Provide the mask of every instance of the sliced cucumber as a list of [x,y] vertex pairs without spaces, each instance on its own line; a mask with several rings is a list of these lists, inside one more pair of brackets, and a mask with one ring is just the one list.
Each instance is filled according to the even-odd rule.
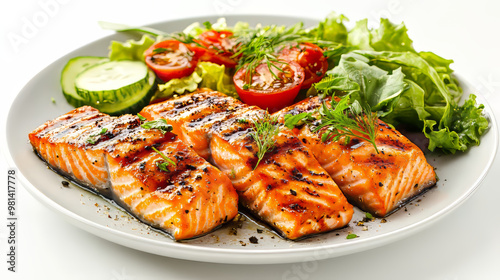
[[109,61],[109,59],[105,57],[83,56],[70,59],[63,69],[61,75],[61,85],[63,93],[68,103],[75,107],[79,107],[87,104],[84,99],[79,96],[76,91],[75,86],[75,80],[78,74],[79,74],[88,68],[94,65],[104,62]]
[[105,62],[91,66],[76,76],[75,85],[77,94],[84,100],[86,104],[94,107],[107,114],[116,115],[126,113],[134,113],[138,111],[148,104],[156,89],[155,76],[154,72],[148,69],[145,63],[139,61],[123,60]]

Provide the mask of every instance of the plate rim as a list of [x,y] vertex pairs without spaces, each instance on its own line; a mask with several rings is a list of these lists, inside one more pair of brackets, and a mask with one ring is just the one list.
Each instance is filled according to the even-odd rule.
[[[217,263],[240,264],[254,264],[287,263],[302,261],[310,256],[317,260],[341,256],[378,247],[404,238],[414,234],[430,226],[450,213],[475,193],[490,170],[498,150],[498,128],[494,113],[486,98],[480,94],[477,94],[485,108],[483,111],[487,113],[490,123],[488,134],[493,133],[493,139],[494,151],[489,158],[485,168],[476,179],[468,191],[462,194],[450,204],[422,220],[392,231],[363,239],[352,240],[348,243],[317,245],[310,247],[287,249],[282,248],[242,250],[231,248],[223,248],[205,247],[192,244],[188,245],[176,242],[168,243],[157,240],[148,239],[112,228],[104,226],[79,215],[62,206],[47,196],[26,178],[16,165],[9,146],[9,138],[6,133],[2,140],[7,144],[2,146],[10,164],[16,166],[20,182],[28,192],[44,205],[65,217],[66,220],[84,230],[112,242],[141,251],[174,258]],[[99,38],[65,54],[46,66],[26,83],[18,93],[11,104],[4,124],[7,132],[11,121],[12,112],[19,100],[22,92],[50,67],[59,62],[64,58],[102,40],[112,40],[116,33]],[[285,19],[299,21],[319,21],[319,19],[305,17],[250,14],[230,14],[223,16],[227,19],[234,20],[242,19],[246,21],[250,18],[272,18],[279,22]],[[156,26],[175,22],[179,23],[207,20],[219,18],[215,15],[182,18],[152,23],[146,26]],[[133,244],[128,244],[123,241],[131,238],[133,242],[146,243],[147,247],[155,246],[160,249],[165,248],[174,249],[175,253],[181,250],[184,255],[173,255],[171,251],[166,253],[151,249],[146,251]],[[459,81],[473,92],[474,88],[461,75],[454,73]],[[335,251],[318,257],[316,252],[331,249]],[[120,240],[113,240],[112,237],[119,237]],[[206,258],[208,253],[210,258]]]

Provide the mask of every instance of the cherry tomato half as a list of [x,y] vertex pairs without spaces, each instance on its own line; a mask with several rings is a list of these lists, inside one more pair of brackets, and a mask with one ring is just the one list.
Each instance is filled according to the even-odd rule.
[[198,39],[194,40],[200,45],[192,44],[193,49],[198,53],[200,57],[200,61],[207,61],[223,65],[230,68],[234,68],[238,63],[237,59],[233,57],[235,53],[236,42],[231,31],[224,31],[208,30],[199,35]]
[[312,84],[317,82],[321,80],[328,68],[328,63],[326,58],[324,57],[322,49],[316,45],[311,43],[302,43],[297,46],[292,46],[286,47],[280,52],[279,59],[295,61],[301,65],[304,69],[305,74],[305,78],[301,88],[309,88]]
[[275,62],[269,67],[267,63],[262,63],[258,65],[253,73],[247,73],[247,69],[243,68],[237,71],[233,77],[234,84],[237,92],[242,101],[250,105],[255,105],[272,113],[292,104],[299,91],[304,80],[304,70],[298,63],[291,61],[289,62]]
[[190,75],[196,68],[198,61],[197,55],[187,45],[175,40],[167,40],[155,44],[144,52],[145,60],[146,64],[153,70],[158,77],[164,81],[176,78],[181,78]]

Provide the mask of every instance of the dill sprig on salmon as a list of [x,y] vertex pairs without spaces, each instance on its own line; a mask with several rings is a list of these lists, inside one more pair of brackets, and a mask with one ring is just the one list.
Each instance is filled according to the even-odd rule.
[[254,167],[254,171],[255,170],[267,152],[271,151],[275,147],[274,142],[274,137],[279,134],[280,126],[278,122],[277,123],[277,118],[272,118],[267,112],[263,118],[258,119],[252,123],[253,131],[251,135],[258,147],[257,156],[258,160]]

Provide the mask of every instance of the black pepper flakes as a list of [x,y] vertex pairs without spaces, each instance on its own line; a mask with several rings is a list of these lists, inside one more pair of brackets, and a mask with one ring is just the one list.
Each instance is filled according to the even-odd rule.
[[290,193],[294,196],[298,195],[297,194],[297,192],[295,190],[291,189],[290,188]]
[[197,168],[195,166],[188,164],[187,163],[186,168],[189,170],[196,170]]
[[69,182],[67,181],[63,181],[61,182],[63,186],[64,187],[68,188],[69,186]]

